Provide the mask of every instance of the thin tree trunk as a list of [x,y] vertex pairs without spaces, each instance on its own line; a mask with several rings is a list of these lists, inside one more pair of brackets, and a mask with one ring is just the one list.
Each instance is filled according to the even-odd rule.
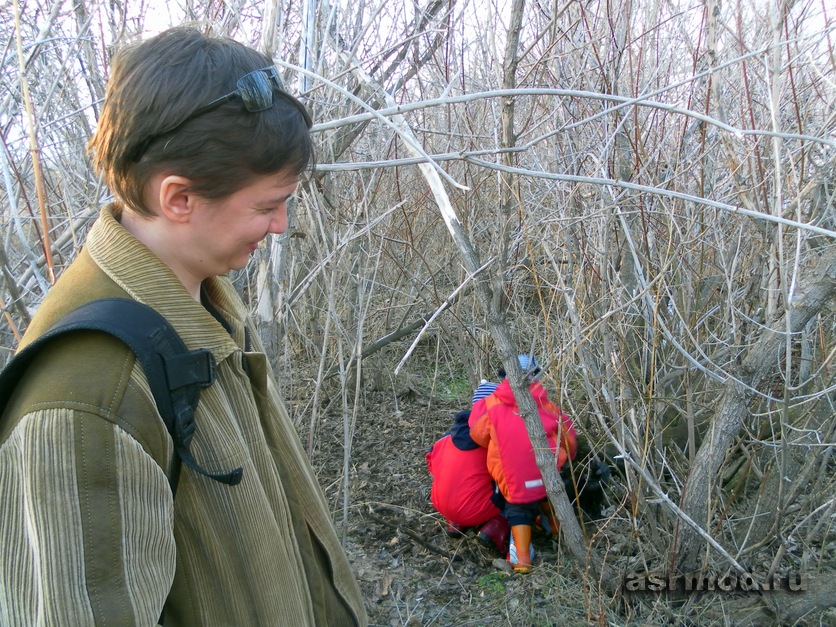
[[[799,334],[813,316],[819,313],[836,293],[836,249],[831,249],[818,259],[800,280],[795,295],[784,316],[765,330],[749,352],[740,367],[736,379],[727,381],[715,415],[697,454],[683,493],[682,510],[706,529],[712,520],[713,508],[710,497],[723,459],[747,416],[749,402],[764,379],[778,367],[780,354],[785,342],[785,330]],[[691,572],[698,569],[699,556],[703,545],[698,535],[690,528],[680,524],[676,554],[676,563],[680,572]]]

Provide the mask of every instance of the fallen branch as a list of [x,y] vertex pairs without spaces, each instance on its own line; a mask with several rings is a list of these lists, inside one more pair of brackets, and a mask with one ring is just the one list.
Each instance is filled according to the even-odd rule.
[[407,536],[412,540],[428,550],[437,554],[451,561],[461,561],[464,559],[460,554],[453,555],[446,551],[426,541],[417,534],[399,523],[384,518],[376,514],[370,507],[364,516],[381,525],[389,527]]

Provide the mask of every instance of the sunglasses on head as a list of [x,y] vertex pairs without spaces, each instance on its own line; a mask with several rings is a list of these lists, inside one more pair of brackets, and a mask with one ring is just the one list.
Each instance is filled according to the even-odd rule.
[[273,106],[276,95],[293,105],[301,114],[308,128],[312,128],[312,121],[309,114],[303,105],[284,90],[282,82],[275,67],[271,67],[259,69],[244,75],[237,82],[235,91],[220,97],[197,109],[179,123],[163,132],[151,135],[139,144],[133,155],[133,161],[138,162],[153,142],[163,136],[175,131],[188,122],[215,109],[235,99],[240,99],[248,112],[255,113],[269,109]]

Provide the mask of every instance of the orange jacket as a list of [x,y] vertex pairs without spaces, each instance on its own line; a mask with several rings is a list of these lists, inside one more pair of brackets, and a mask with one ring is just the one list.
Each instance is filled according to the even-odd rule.
[[[469,422],[473,440],[487,449],[487,465],[490,473],[506,500],[511,503],[527,503],[539,501],[547,496],[532,446],[507,378],[499,386],[492,395],[478,401],[473,406]],[[537,406],[542,424],[551,448],[555,454],[558,471],[568,459],[575,457],[577,436],[570,418],[548,399],[546,391],[536,380],[529,388]]]

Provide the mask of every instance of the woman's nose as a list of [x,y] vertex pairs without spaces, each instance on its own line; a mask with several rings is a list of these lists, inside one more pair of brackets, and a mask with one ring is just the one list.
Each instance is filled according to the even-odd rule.
[[283,234],[287,229],[288,220],[287,217],[287,209],[285,205],[274,212],[269,227],[269,232],[273,234]]

